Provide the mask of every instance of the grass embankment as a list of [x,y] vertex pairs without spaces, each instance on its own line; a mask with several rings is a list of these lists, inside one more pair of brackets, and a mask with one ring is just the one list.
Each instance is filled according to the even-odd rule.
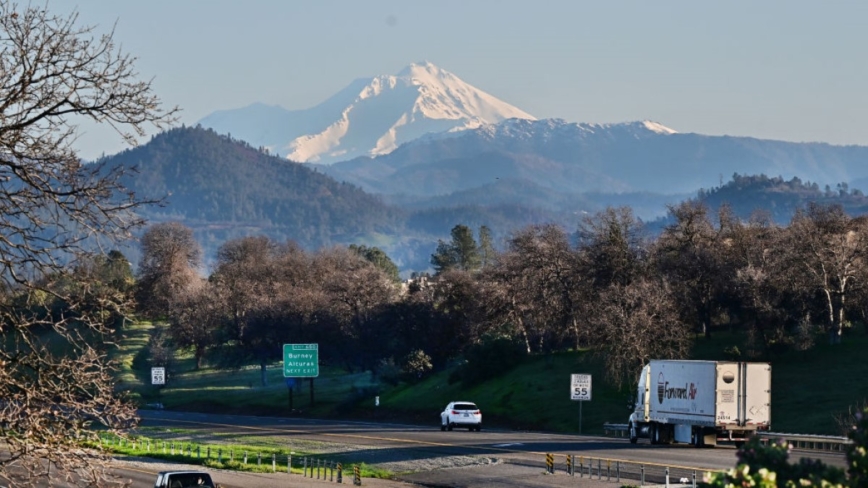
[[[387,478],[391,476],[390,472],[372,467],[364,463],[352,463],[346,456],[339,453],[331,454],[323,454],[267,445],[267,441],[259,441],[254,444],[246,444],[236,438],[227,438],[225,442],[213,439],[209,442],[201,442],[185,437],[196,433],[175,429],[157,432],[144,428],[139,434],[125,438],[109,435],[102,435],[100,444],[105,449],[113,453],[126,456],[146,457],[178,463],[206,466],[210,468],[262,473],[279,472],[287,473],[287,463],[292,462],[291,473],[302,474],[306,466],[309,474],[316,468],[326,468],[337,469],[340,462],[345,477],[352,477],[353,466],[358,466],[362,477],[375,478]],[[155,437],[141,434],[153,434]]]
[[[314,402],[312,406],[308,381],[298,381],[292,397],[295,412],[289,412],[287,391],[279,362],[267,368],[268,385],[261,386],[258,366],[235,371],[206,368],[196,371],[191,357],[180,357],[165,388],[159,391],[149,385],[149,371],[142,361],[133,361],[153,325],[139,324],[127,329],[119,358],[125,366],[121,373],[124,387],[131,389],[143,404],[159,401],[167,408],[268,415],[338,416],[387,420],[408,420],[437,427],[441,408],[451,400],[472,400],[482,408],[486,425],[521,429],[538,429],[574,433],[580,430],[587,434],[601,434],[604,422],[625,423],[628,416],[627,402],[633,387],[619,389],[605,381],[601,359],[586,351],[558,353],[547,357],[531,357],[499,377],[471,387],[449,382],[449,371],[440,372],[416,384],[393,387],[375,383],[369,374],[348,374],[325,366],[314,383]],[[813,350],[803,352],[791,351],[771,357],[773,377],[772,424],[773,431],[839,435],[833,416],[868,397],[868,334],[861,328],[847,330],[842,345],[828,345],[820,335]],[[697,338],[693,353],[695,359],[730,360],[724,350],[734,345],[746,351],[741,336],[720,332],[709,339]],[[572,373],[593,374],[593,400],[580,404],[569,399],[569,381]],[[374,395],[380,395],[380,406],[374,407]]]

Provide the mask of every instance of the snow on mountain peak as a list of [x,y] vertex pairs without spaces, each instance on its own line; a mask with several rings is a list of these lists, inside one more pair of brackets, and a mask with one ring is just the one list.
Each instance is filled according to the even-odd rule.
[[455,75],[427,61],[411,64],[395,75],[382,75],[370,79],[351,102],[343,108],[338,120],[314,134],[306,134],[296,137],[285,146],[288,158],[296,161],[330,163],[362,155],[373,156],[390,153],[401,144],[431,132],[458,131],[498,122],[511,118],[535,119],[530,115],[466,83]]
[[678,132],[674,130],[656,122],[648,120],[644,120],[642,123],[646,129],[659,134],[667,134],[665,135],[673,134],[677,134]]
[[[536,120],[533,116],[465,82],[452,73],[426,61],[411,64],[394,75],[382,75],[367,79],[358,79],[335,95],[316,106],[305,110],[286,111],[280,116],[271,113],[268,119],[259,119],[248,108],[214,113],[202,120],[202,125],[239,136],[252,145],[265,147],[294,161],[328,164],[361,156],[374,156],[389,153],[404,143],[432,132],[460,131],[513,118]],[[237,124],[235,120],[243,120],[244,124]]]

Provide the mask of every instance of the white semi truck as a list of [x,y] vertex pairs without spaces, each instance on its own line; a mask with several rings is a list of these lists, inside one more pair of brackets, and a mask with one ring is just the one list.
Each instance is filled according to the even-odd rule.
[[649,438],[652,444],[664,444],[674,442],[690,443],[698,447],[715,445],[719,442],[733,442],[739,446],[758,431],[770,429],[771,383],[771,367],[768,363],[681,360],[652,360],[643,368],[639,378],[634,411],[630,415],[628,426],[630,441],[635,444],[639,437]]

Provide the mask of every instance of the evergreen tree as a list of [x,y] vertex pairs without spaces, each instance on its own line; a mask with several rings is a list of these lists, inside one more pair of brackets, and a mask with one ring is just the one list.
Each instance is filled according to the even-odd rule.
[[362,245],[350,244],[349,249],[367,260],[385,272],[394,282],[400,282],[399,271],[397,266],[385,252],[377,247],[369,247]]
[[481,265],[481,261],[480,250],[470,228],[465,225],[460,224],[453,227],[451,234],[452,238],[449,244],[439,239],[437,249],[431,257],[431,263],[438,274],[448,270],[455,269],[466,271],[475,271],[480,269]]
[[479,247],[480,265],[482,269],[492,265],[496,252],[493,245],[491,231],[487,226],[484,225],[479,228]]
[[438,238],[438,244],[435,252],[431,257],[431,263],[434,268],[436,274],[440,274],[456,267],[458,260],[455,250],[451,245]]

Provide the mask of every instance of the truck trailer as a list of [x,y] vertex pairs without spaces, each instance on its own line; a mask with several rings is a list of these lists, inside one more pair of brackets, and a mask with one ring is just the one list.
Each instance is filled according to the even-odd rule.
[[635,444],[639,437],[649,438],[652,444],[689,443],[699,447],[716,445],[720,442],[732,442],[739,446],[758,431],[770,430],[771,382],[771,367],[770,363],[684,360],[652,360],[642,369],[638,382],[636,401],[628,423],[630,442]]

